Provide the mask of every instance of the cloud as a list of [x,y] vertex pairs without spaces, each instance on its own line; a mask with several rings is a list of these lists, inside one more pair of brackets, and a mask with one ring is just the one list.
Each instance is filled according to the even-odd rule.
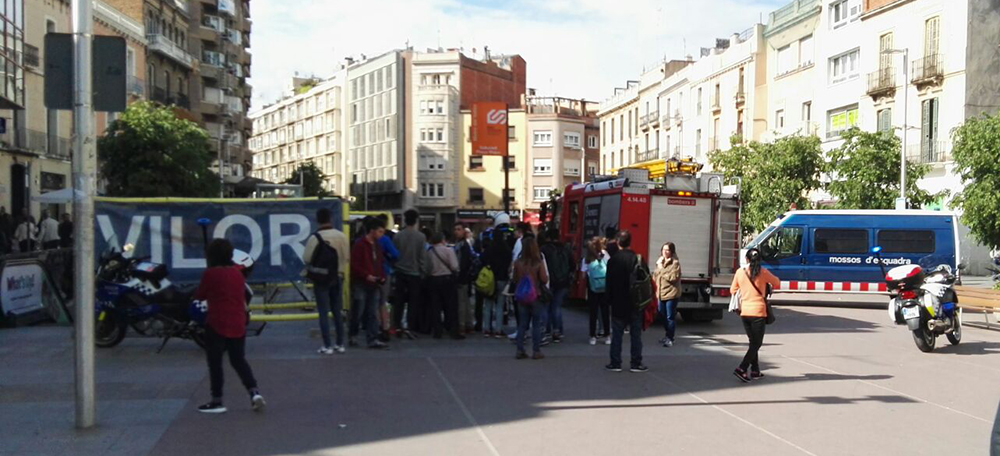
[[327,77],[335,73],[344,57],[362,54],[372,56],[410,44],[416,50],[439,47],[482,50],[487,45],[493,53],[520,54],[527,61],[528,85],[543,94],[602,100],[629,79],[636,79],[643,67],[663,58],[682,58],[687,54],[698,55],[698,48],[712,46],[715,40],[746,29],[789,0],[468,0],[257,0],[251,2],[253,63],[251,83],[254,87],[254,109],[279,98],[293,74]]

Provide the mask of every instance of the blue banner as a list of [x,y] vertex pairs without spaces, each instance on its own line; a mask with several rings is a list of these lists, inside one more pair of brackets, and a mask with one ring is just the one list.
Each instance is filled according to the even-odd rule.
[[203,232],[197,220],[205,218],[211,221],[207,228],[208,239],[225,238],[231,241],[235,248],[249,253],[256,260],[250,282],[280,282],[299,279],[303,265],[302,256],[306,240],[317,228],[315,216],[317,209],[324,208],[331,209],[335,228],[342,229],[343,205],[341,199],[328,199],[206,200],[138,199],[99,199],[96,204],[95,231],[95,252],[98,256],[111,249],[121,250],[124,245],[129,244],[135,246],[129,257],[148,257],[150,261],[167,265],[171,282],[192,283],[198,281],[205,267]]

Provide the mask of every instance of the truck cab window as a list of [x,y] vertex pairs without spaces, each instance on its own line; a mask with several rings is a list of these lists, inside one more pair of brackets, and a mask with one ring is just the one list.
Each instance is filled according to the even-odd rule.
[[798,256],[801,252],[803,229],[800,227],[782,227],[775,230],[768,238],[761,242],[759,247],[763,259],[768,260],[778,260]]

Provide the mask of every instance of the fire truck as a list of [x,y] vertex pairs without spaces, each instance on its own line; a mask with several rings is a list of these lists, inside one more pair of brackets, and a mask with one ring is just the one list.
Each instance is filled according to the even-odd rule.
[[[578,260],[585,255],[585,242],[597,236],[605,236],[610,232],[628,230],[632,236],[632,248],[655,271],[662,245],[668,241],[675,244],[682,269],[681,281],[683,294],[678,305],[679,312],[685,321],[709,321],[721,319],[730,299],[729,289],[735,272],[739,267],[740,238],[740,212],[739,185],[725,186],[721,174],[700,173],[701,165],[688,161],[666,161],[665,172],[651,182],[649,169],[621,169],[617,176],[604,176],[592,182],[567,186],[558,204],[556,221],[563,241],[571,245]],[[571,291],[571,298],[586,298],[586,281],[581,276]]]

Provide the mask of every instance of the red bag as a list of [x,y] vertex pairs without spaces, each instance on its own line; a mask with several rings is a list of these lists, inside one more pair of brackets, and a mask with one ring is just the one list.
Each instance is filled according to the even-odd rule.
[[[644,310],[643,321],[643,331],[647,330],[652,324],[655,318],[658,311],[659,305],[659,300],[654,298],[655,305],[647,305]],[[657,287],[655,280],[651,280],[653,289],[653,297],[656,298],[658,296]]]

